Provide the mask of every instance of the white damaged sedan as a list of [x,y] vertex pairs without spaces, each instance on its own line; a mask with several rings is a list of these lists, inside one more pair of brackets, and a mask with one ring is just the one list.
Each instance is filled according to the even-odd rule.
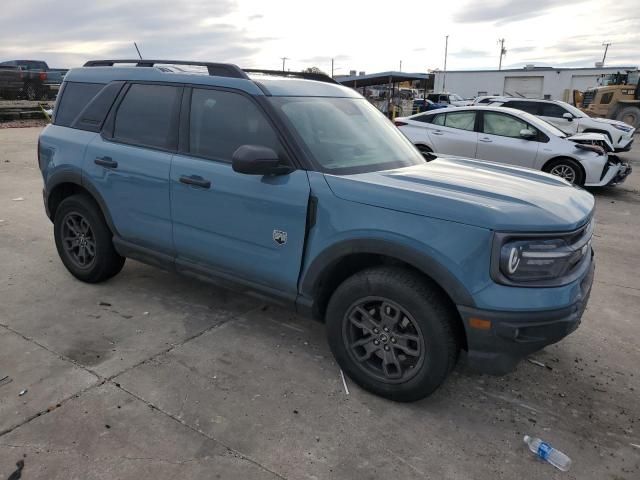
[[509,164],[541,170],[561,177],[571,183],[582,186],[604,186],[622,183],[631,171],[631,167],[611,153],[614,149],[607,137],[596,133],[568,136],[556,127],[528,113],[511,108],[487,106],[472,106],[442,109],[394,119],[395,124],[422,152],[432,152]]

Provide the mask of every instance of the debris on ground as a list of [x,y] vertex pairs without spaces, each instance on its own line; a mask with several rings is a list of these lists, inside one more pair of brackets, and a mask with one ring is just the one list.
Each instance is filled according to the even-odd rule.
[[349,390],[342,370],[340,368],[340,374],[345,392],[346,395],[349,395]]
[[12,379],[7,375],[0,378],[0,386],[7,385],[5,384],[11,383]]
[[26,389],[24,389],[19,392],[19,396],[23,396],[29,391]]
[[553,370],[554,369],[550,366],[544,363],[534,359],[530,358],[526,359],[531,363],[537,366],[545,368],[549,370]]
[[112,304],[107,302],[101,301],[97,303],[99,304],[97,305],[102,306],[110,306],[108,307],[112,306]]
[[24,460],[20,459],[16,464],[17,469],[9,476],[7,480],[19,480],[21,477],[21,473],[24,468]]
[[18,198],[13,198],[12,201],[24,201],[24,198],[22,197],[16,197]]
[[146,315],[144,316],[149,315],[150,312],[146,311],[142,313],[144,314],[142,315]]

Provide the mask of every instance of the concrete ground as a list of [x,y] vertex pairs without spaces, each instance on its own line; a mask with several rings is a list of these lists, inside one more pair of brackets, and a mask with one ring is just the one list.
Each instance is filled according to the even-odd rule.
[[[73,279],[59,261],[41,199],[41,180],[35,158],[38,129],[1,129],[0,135],[0,380],[0,415],[0,479],[8,478],[23,460],[22,479],[112,479],[239,478],[243,479],[412,478],[455,479],[640,479],[640,359],[638,314],[640,301],[640,149],[625,155],[637,169],[623,186],[593,191],[598,201],[595,245],[598,267],[591,301],[581,326],[572,336],[532,357],[548,367],[522,362],[514,374],[499,378],[473,374],[461,362],[445,385],[429,398],[413,404],[398,404],[367,394],[347,379],[348,395],[326,343],[324,327],[256,300],[128,260],[122,274],[101,285],[87,285]],[[536,460],[522,445],[523,434],[539,436],[571,456],[574,464],[566,474]]]

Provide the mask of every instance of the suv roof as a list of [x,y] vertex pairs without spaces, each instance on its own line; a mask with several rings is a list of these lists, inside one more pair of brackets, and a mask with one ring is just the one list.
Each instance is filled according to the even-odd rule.
[[[285,72],[270,70],[242,69],[233,64],[167,60],[93,60],[86,63],[83,67],[70,70],[65,77],[66,82],[108,83],[114,81],[146,81],[179,83],[218,86],[240,89],[254,95],[289,96],[360,97],[358,93],[337,83],[328,75],[299,72]],[[208,73],[178,69],[171,71],[158,65],[183,65],[193,67],[204,67]]]

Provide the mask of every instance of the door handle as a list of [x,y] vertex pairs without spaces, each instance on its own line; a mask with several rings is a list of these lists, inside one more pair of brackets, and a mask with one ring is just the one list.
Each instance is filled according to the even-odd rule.
[[200,187],[208,190],[211,186],[211,182],[201,177],[193,175],[191,176],[184,176],[184,175],[179,178],[180,182],[184,184]]
[[111,157],[106,156],[104,157],[97,157],[94,161],[95,164],[102,166],[106,168],[110,168],[114,169],[118,167],[118,162],[113,160]]
[[434,130],[432,133],[435,135],[444,135],[442,134],[444,133],[439,130]]
[[480,138],[479,141],[485,143],[492,143],[492,140],[490,138],[484,137],[485,138]]

